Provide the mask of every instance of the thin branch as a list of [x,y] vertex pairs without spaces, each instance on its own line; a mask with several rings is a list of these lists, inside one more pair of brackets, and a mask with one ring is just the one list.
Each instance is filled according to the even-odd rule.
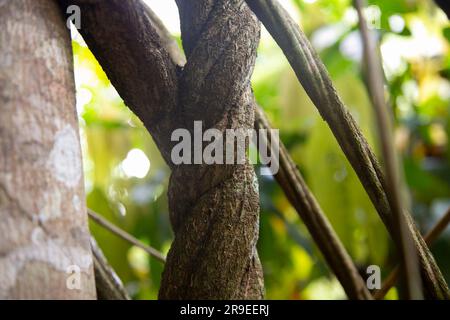
[[425,240],[428,245],[431,245],[439,236],[446,228],[450,222],[450,207],[449,207],[444,215],[438,222],[425,236]]
[[97,294],[97,298],[100,300],[130,300],[130,298],[120,279],[117,275],[113,269],[109,264],[104,256],[95,239],[91,236],[90,240],[91,244],[91,249],[93,254],[94,264],[94,270]]
[[[331,269],[335,274],[350,299],[373,299],[351,258],[336,234],[330,223],[325,215],[322,211],[316,199],[304,181],[299,171],[283,144],[280,142],[280,148],[279,157],[280,169],[275,176],[277,181],[289,200],[308,229],[314,240]],[[269,131],[271,128],[263,111],[259,106],[257,106],[255,116],[255,129],[260,130],[267,130],[268,133],[263,144],[267,145],[268,150],[272,150],[272,143]]]
[[[335,136],[340,146],[359,178],[389,232],[393,237],[396,230],[391,209],[388,200],[384,176],[374,154],[357,124],[339,97],[327,71],[325,67],[305,35],[284,9],[275,0],[245,0],[281,48],[296,74],[298,79],[304,88]],[[449,289],[432,255],[409,214],[405,213],[409,231],[413,238],[419,254],[421,270],[429,298],[441,299],[450,297]]]
[[150,255],[159,261],[165,263],[166,259],[163,254],[154,248],[146,245],[140,241],[130,234],[116,226],[107,220],[97,213],[89,209],[88,210],[88,214],[91,219],[101,226],[118,236],[136,246],[142,249]]
[[[424,238],[427,244],[427,245],[431,246],[433,242],[437,239],[440,234],[442,234],[450,222],[450,209],[449,207],[444,215],[432,229],[426,234]],[[374,298],[378,300],[383,299],[387,293],[395,284],[397,280],[399,273],[399,268],[397,265],[388,276],[384,282],[381,289],[377,290],[374,294]]]
[[405,293],[404,298],[409,299],[423,299],[423,294],[421,288],[421,283],[420,272],[418,264],[417,254],[403,214],[403,208],[407,208],[405,200],[403,202],[402,192],[404,185],[400,171],[398,158],[393,143],[393,116],[390,111],[390,107],[386,103],[384,87],[384,77],[378,48],[374,36],[368,28],[363,11],[363,0],[355,0],[354,2],[359,18],[359,27],[363,46],[364,60],[366,68],[366,73],[367,83],[375,115],[384,164],[384,169],[386,180],[387,195],[390,206],[392,210],[393,219],[395,228],[393,234],[396,241],[398,253],[401,263],[402,274],[404,277],[405,290],[401,290],[401,294]]

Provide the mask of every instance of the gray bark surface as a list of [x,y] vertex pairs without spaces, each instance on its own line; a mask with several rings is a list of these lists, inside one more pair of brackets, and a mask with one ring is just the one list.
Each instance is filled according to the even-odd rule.
[[[0,299],[96,299],[92,257],[86,215],[83,174],[75,101],[72,54],[69,34],[56,2],[49,0],[22,0],[18,1],[0,1],[0,206]],[[80,271],[79,288],[67,286],[73,275],[67,271]]]

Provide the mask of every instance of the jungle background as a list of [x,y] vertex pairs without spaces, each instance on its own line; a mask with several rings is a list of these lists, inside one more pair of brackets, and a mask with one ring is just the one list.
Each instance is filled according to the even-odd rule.
[[[448,139],[450,134],[450,25],[444,13],[430,0],[371,0],[365,14],[379,39],[389,98],[396,120],[395,145],[402,158],[403,169],[409,192],[413,215],[422,232],[429,230],[439,219],[450,205],[450,156]],[[169,172],[148,132],[122,101],[80,36],[72,29],[76,88],[88,207],[154,248],[167,253],[173,238],[169,220],[166,194]],[[267,31],[263,30],[252,83],[256,98],[268,115],[273,127],[280,130],[280,136],[348,251],[364,276],[368,265],[379,265],[384,278],[396,264],[393,244],[360,183],[328,128],[298,82],[286,59]],[[264,271],[267,299],[342,299],[346,297],[340,285],[327,267],[297,214],[271,176],[259,176],[261,207],[260,234],[258,249]],[[283,4],[305,32],[325,64],[340,94],[374,149],[378,150],[375,122],[362,71],[362,46],[358,29],[357,14],[350,0],[282,0]],[[136,299],[156,299],[163,265],[141,249],[131,245],[92,222],[90,227],[106,257],[124,283],[131,296]],[[180,43],[180,34],[177,8],[173,0],[146,0],[147,4],[156,12]],[[446,230],[433,245],[432,251],[446,279],[450,280],[450,229]],[[387,295],[387,299],[397,299],[395,287]]]

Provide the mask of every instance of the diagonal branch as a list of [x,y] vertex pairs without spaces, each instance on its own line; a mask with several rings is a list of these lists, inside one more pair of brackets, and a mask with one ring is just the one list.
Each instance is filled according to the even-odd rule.
[[88,209],[88,214],[91,219],[104,228],[123,239],[136,246],[142,249],[150,255],[159,261],[165,263],[166,259],[163,254],[154,248],[146,245],[130,234],[121,229],[110,222],[92,210]]
[[[244,155],[243,162],[224,165],[219,163],[206,164],[196,161],[196,155],[202,155],[204,146],[194,147],[194,165],[182,164],[173,167],[168,189],[170,217],[175,237],[169,252],[162,277],[159,299],[261,299],[264,294],[262,270],[256,248],[259,226],[259,197],[254,170]],[[249,81],[256,57],[260,26],[250,9],[239,0],[200,0],[190,1],[178,0],[177,4],[180,12],[182,38],[188,61],[180,74],[179,104],[182,127],[192,132],[195,121],[199,121],[203,129],[213,128],[222,135],[229,129],[245,130],[253,127],[254,115]]]
[[[283,51],[304,88],[335,136],[341,148],[350,162],[388,230],[393,237],[395,232],[391,208],[387,199],[385,180],[375,156],[354,119],[344,106],[334,87],[326,69],[304,34],[283,8],[275,0],[245,0],[262,22]],[[439,299],[450,298],[448,287],[432,255],[409,214],[405,212],[405,216],[411,236],[419,255],[422,277],[429,297]]]
[[[292,159],[283,144],[280,141],[280,152],[279,156],[280,168],[275,177],[280,186],[306,226],[331,269],[335,274],[350,299],[371,299],[371,296],[365,285],[365,284],[351,258],[345,249],[319,205],[313,194],[309,189]],[[255,120],[255,129],[271,130],[270,126],[262,109],[258,106],[256,109]],[[270,134],[266,136],[268,149],[271,150]]]
[[402,295],[405,294],[405,298],[417,300],[423,298],[417,255],[411,236],[408,231],[402,208],[407,208],[405,201],[403,201],[402,192],[404,188],[401,172],[399,168],[399,161],[393,143],[393,116],[390,111],[390,107],[386,104],[384,85],[384,77],[378,48],[373,35],[371,34],[366,22],[363,11],[363,0],[355,0],[354,4],[358,14],[359,20],[359,28],[362,40],[368,90],[370,95],[376,119],[380,144],[384,162],[384,170],[386,178],[387,197],[392,211],[394,230],[393,237],[396,242],[402,269],[404,290],[400,291]]
[[97,298],[100,300],[131,300],[123,285],[120,279],[112,268],[107,261],[97,243],[93,237],[91,237],[90,240],[94,263],[95,283],[96,281]]
[[[437,238],[446,228],[450,222],[450,207],[442,218],[438,222],[425,236],[424,238],[428,246],[431,246]],[[383,298],[387,293],[395,284],[397,280],[400,270],[398,266],[393,269],[393,270],[388,276],[384,282],[382,288],[374,293],[374,298],[378,300]]]

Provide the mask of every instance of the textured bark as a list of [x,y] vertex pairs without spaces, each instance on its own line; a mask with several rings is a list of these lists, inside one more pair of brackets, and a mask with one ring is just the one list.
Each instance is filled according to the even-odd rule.
[[[339,144],[355,171],[390,234],[395,238],[395,228],[391,210],[387,196],[387,190],[384,177],[377,160],[356,122],[342,102],[335,89],[326,69],[309,42],[307,38],[298,26],[281,6],[275,0],[246,0],[246,1],[266,27],[283,51],[295,72],[299,81],[303,86],[323,118],[329,125]],[[405,219],[417,250],[421,267],[421,274],[428,298],[443,299],[450,299],[449,289],[432,255],[413,220],[410,214],[404,210]]]
[[[21,0],[17,1],[0,1],[0,205],[0,298],[41,299],[92,299],[96,297],[92,260],[86,216],[83,176],[75,102],[75,91],[69,34],[55,2],[50,0]],[[71,289],[67,286],[68,272],[72,266],[80,268],[80,289]]]
[[[175,234],[175,238],[167,259],[161,285],[160,298],[165,299],[258,299],[263,297],[263,283],[262,270],[256,250],[259,224],[259,197],[256,177],[252,167],[246,158],[246,165],[182,165],[174,167],[169,186],[169,200],[171,219]],[[182,38],[187,60],[180,79],[180,116],[185,128],[192,130],[194,121],[201,120],[204,129],[215,128],[225,134],[225,129],[252,129],[254,120],[254,105],[249,81],[255,61],[260,29],[256,18],[242,1],[223,1],[204,0],[200,1],[177,1],[180,10]]]

